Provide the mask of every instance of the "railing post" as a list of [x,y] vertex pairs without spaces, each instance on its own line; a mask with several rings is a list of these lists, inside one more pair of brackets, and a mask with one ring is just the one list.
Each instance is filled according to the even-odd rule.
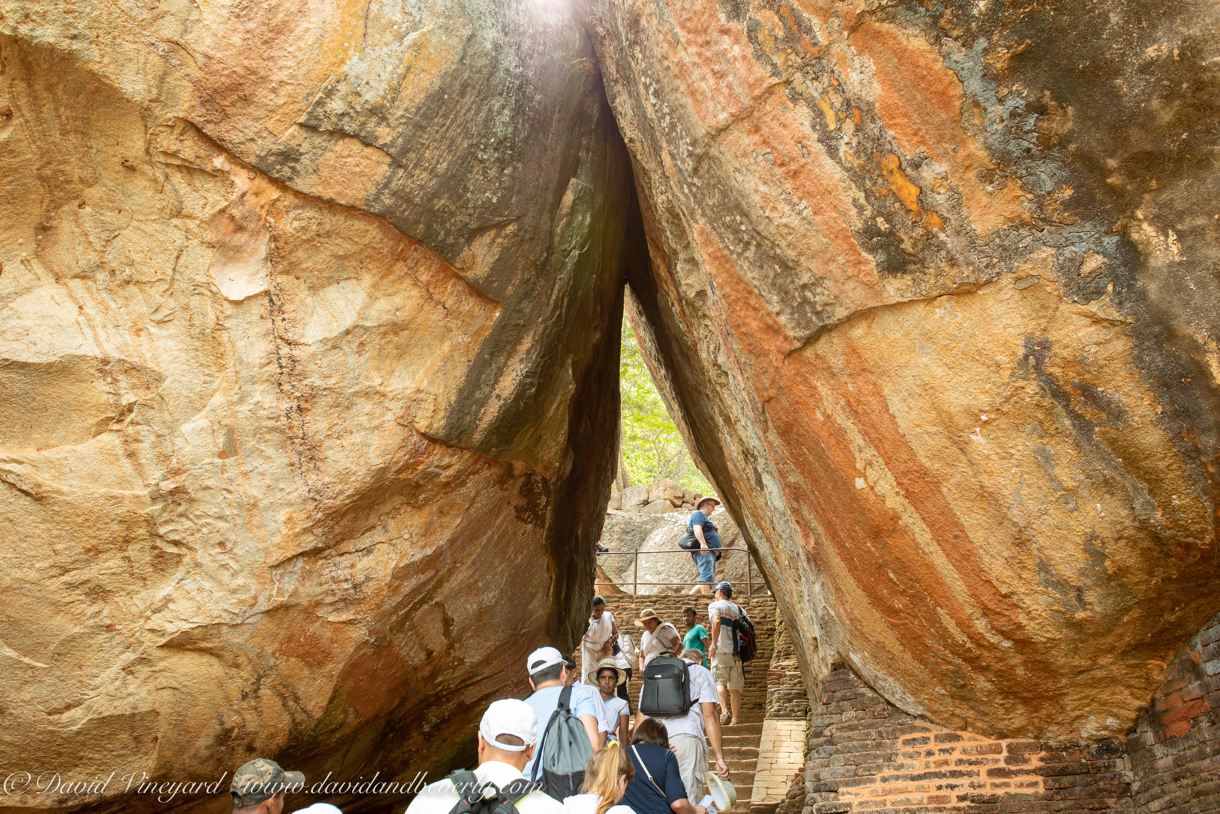
[[637,549],[633,554],[633,597],[638,596],[638,562],[639,552]]
[[752,598],[753,592],[752,588],[753,584],[752,579],[752,556],[747,547],[746,555],[747,559],[748,587],[748,591],[747,596]]

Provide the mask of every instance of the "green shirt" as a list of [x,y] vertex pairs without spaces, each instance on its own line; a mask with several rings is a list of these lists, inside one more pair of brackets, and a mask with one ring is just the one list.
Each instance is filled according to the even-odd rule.
[[702,624],[696,624],[685,636],[683,642],[683,649],[691,648],[699,650],[703,655],[703,666],[708,667],[706,646],[702,643],[704,638],[710,639],[710,634]]

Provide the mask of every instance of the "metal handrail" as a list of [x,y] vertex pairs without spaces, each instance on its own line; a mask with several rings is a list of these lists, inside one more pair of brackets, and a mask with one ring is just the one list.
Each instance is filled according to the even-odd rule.
[[[698,550],[680,549],[649,550],[645,551],[598,551],[596,556],[613,555],[629,555],[633,557],[633,585],[632,596],[638,596],[638,560],[640,555],[649,554],[660,554],[679,553],[690,554]],[[747,548],[737,547],[722,547],[714,550],[725,551],[741,551],[747,554],[747,597],[752,597],[753,591],[752,566],[753,557]],[[672,583],[668,582],[647,582],[646,585],[672,586],[686,586],[692,584],[689,582]],[[595,581],[594,585],[619,585],[615,582],[599,582]]]

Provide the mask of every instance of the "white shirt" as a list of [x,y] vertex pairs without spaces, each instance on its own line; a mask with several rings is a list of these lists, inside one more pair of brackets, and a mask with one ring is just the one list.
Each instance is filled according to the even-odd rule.
[[671,623],[663,623],[656,628],[654,632],[645,631],[642,636],[640,650],[643,656],[644,665],[647,666],[651,660],[661,654],[668,647],[662,639],[669,639],[678,638],[679,642],[675,655],[681,653],[681,639],[676,628]]
[[602,699],[606,716],[605,723],[607,727],[604,731],[608,732],[607,742],[617,739],[617,733],[621,715],[628,715],[628,701],[615,695],[609,700]]
[[718,600],[709,604],[709,621],[711,621],[711,614],[716,613],[720,614],[720,629],[717,643],[717,655],[724,654],[732,655],[734,646],[732,626],[732,621],[738,618],[740,608],[730,600]]
[[[596,814],[600,799],[599,795],[586,793],[566,797],[562,804],[568,814]],[[635,814],[634,810],[627,805],[617,804],[607,810],[606,814]]]
[[638,654],[634,642],[628,634],[620,632],[618,636],[619,653],[616,656],[616,664],[621,669],[634,669],[636,666],[636,661]]
[[604,611],[599,619],[588,618],[588,629],[584,637],[583,646],[592,653],[596,653],[612,638],[614,626],[614,618],[609,611]]
[[[690,685],[691,706],[686,716],[664,717],[655,716],[665,725],[669,737],[681,734],[690,735],[700,738],[706,742],[702,703],[716,703],[718,699],[715,684],[710,670],[695,662],[683,659],[688,666]],[[641,702],[644,690],[641,686]]]
[[[448,814],[460,800],[451,780],[447,778],[424,787],[408,807],[407,814]],[[522,773],[511,765],[497,761],[487,761],[474,770],[475,777],[482,783],[490,782],[501,788],[513,781],[523,777]],[[563,804],[541,791],[534,791],[522,798],[515,805],[522,814],[567,814]]]

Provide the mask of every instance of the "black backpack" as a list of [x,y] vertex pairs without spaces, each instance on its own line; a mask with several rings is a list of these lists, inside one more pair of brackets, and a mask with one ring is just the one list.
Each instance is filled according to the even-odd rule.
[[678,657],[661,655],[655,658],[645,666],[639,709],[644,715],[662,717],[685,716],[692,705],[690,690],[689,666],[685,661]]
[[753,660],[757,653],[757,640],[754,628],[745,611],[740,605],[736,605],[738,612],[738,618],[733,620],[734,654],[740,658],[743,663]]
[[514,780],[501,789],[491,782],[481,783],[473,772],[468,770],[456,770],[449,776],[459,797],[459,801],[449,814],[517,814],[516,803],[521,799],[536,789],[537,785],[523,779]]
[[567,686],[561,690],[556,709],[548,721],[538,746],[531,779],[553,798],[559,800],[579,793],[589,759],[593,756],[593,750],[583,724],[578,717],[572,714],[570,704],[573,687]]

